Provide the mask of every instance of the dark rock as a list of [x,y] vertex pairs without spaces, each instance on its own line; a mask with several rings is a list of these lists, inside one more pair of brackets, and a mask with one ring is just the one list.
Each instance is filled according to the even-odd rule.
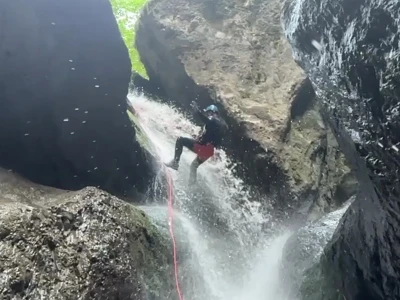
[[400,91],[399,87],[400,77],[400,25],[399,20],[400,2],[369,0],[347,1],[342,0],[321,2],[308,0],[287,1],[283,19],[286,34],[293,48],[294,56],[307,73],[321,102],[324,115],[333,129],[335,135],[359,182],[360,192],[354,202],[343,217],[340,226],[326,250],[322,261],[324,272],[346,300],[400,299],[400,209],[399,205],[400,189]]
[[23,280],[18,280],[11,283],[10,287],[13,293],[15,294],[22,293],[24,289],[25,283],[25,281]]
[[11,232],[10,229],[7,228],[3,226],[1,226],[0,229],[0,240],[2,240],[6,238]]
[[126,113],[127,107],[126,98],[130,76],[131,66],[127,50],[120,35],[109,1],[78,0],[44,1],[33,0],[28,2],[14,1],[1,1],[0,52],[0,165],[13,170],[38,183],[60,188],[76,190],[88,186],[96,186],[118,195],[128,195],[134,190],[145,192],[152,175],[152,168],[148,161],[149,157],[135,140],[135,132]]

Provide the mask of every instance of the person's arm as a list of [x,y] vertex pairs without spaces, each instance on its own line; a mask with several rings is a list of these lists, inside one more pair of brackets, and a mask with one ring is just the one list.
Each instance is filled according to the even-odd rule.
[[196,112],[200,119],[204,124],[208,124],[210,121],[210,120],[206,115],[205,116],[201,110],[197,110]]
[[205,115],[203,113],[199,108],[197,105],[197,103],[193,102],[192,101],[191,106],[193,110],[195,114],[196,112],[202,122],[205,124],[209,123],[210,121],[210,119]]

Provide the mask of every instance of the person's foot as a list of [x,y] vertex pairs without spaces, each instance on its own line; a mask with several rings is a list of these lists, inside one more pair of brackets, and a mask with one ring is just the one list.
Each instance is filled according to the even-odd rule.
[[179,166],[179,163],[177,161],[173,160],[170,162],[165,164],[166,166],[175,170],[178,170]]

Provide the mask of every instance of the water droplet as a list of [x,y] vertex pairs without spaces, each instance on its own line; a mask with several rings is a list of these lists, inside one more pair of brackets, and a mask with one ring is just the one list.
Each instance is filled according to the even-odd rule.
[[67,122],[70,120],[67,118],[66,118],[62,121]]
[[95,85],[95,88],[99,88],[100,86],[99,85]]
[[129,177],[128,176],[124,179],[128,179]]
[[97,170],[98,168],[99,167],[94,167],[94,170]]
[[96,140],[93,140],[93,143],[96,143]]
[[322,47],[322,45],[318,42],[316,40],[312,40],[311,43],[318,51],[321,51]]
[[75,111],[79,111],[79,108],[75,108]]
[[121,169],[119,168],[119,167],[115,169],[117,170]]
[[95,157],[93,156],[89,157],[92,159]]
[[79,176],[75,175],[72,177],[76,178]]
[[122,105],[118,104],[118,108],[119,107]]
[[72,63],[73,61],[74,60],[70,60],[68,61]]
[[92,171],[88,170],[86,171],[89,173]]
[[25,122],[28,124],[29,124],[32,122],[30,121]]
[[95,78],[94,76],[94,80],[97,80],[96,76]]
[[75,69],[76,68],[72,68],[70,69],[74,71]]
[[28,136],[29,136],[29,133],[26,133],[23,135]]
[[53,22],[50,24],[55,25],[57,24]]
[[69,133],[72,135],[74,135],[74,132]]
[[83,124],[87,122],[85,120],[81,122],[83,123]]
[[108,96],[108,94],[105,94],[105,96]]
[[83,112],[86,114],[88,114],[88,111]]

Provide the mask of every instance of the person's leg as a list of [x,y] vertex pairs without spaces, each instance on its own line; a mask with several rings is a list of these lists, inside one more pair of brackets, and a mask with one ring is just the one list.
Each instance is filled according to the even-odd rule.
[[179,137],[176,142],[175,149],[175,153],[174,160],[179,163],[181,155],[183,151],[183,147],[185,147],[192,151],[193,151],[195,142],[195,140],[193,139],[188,138],[184,137]]
[[197,170],[200,165],[205,161],[203,160],[198,157],[196,157],[191,164],[190,169],[189,185],[190,184],[194,184],[196,182],[197,178]]
[[195,144],[194,148],[194,152],[198,155],[192,163],[190,169],[190,173],[189,184],[193,184],[196,182],[197,178],[197,170],[199,166],[211,157],[213,156],[214,152],[214,148],[211,144],[203,145]]
[[194,144],[196,143],[194,139],[192,139],[184,137],[179,137],[176,142],[175,147],[175,154],[174,158],[171,162],[166,165],[176,170],[179,168],[179,163],[181,155],[183,151],[183,147],[185,147],[192,151],[194,151]]

